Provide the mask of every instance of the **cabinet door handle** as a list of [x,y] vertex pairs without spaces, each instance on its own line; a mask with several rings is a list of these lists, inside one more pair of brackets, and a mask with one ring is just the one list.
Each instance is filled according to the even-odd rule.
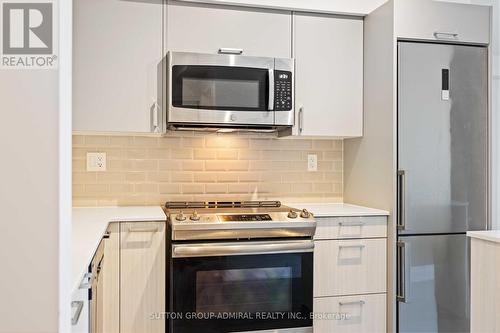
[[352,305],[356,304],[363,305],[365,304],[365,301],[364,300],[361,300],[357,301],[341,302],[337,303],[339,304],[339,307],[347,305]]
[[157,128],[159,124],[158,117],[158,106],[156,102],[154,105],[154,110],[153,125],[156,129]]
[[154,226],[143,227],[129,226],[128,229],[129,232],[151,232],[153,233],[159,231],[159,227],[156,225],[152,225]]
[[72,301],[71,304],[71,308],[76,308],[75,314],[74,315],[71,320],[71,322],[73,326],[77,324],[79,320],[84,305],[84,301]]
[[444,32],[434,32],[433,34],[436,39],[447,40],[457,40],[459,35],[458,33]]
[[302,133],[303,129],[303,111],[304,107],[302,105],[299,109],[299,115],[298,119],[299,127],[299,133]]
[[157,102],[155,101],[154,100],[150,108],[151,118],[151,131],[155,133],[159,132],[160,127],[159,124],[159,111],[158,113],[159,106]]
[[89,272],[87,273],[85,273],[83,278],[79,286],[79,289],[90,289],[92,285],[93,278],[93,274]]
[[218,53],[221,54],[226,54],[241,55],[243,53],[243,49],[233,48],[219,48]]

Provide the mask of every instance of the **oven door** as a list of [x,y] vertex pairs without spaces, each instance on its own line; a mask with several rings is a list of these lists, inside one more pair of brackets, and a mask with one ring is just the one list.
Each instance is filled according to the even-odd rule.
[[291,240],[289,241],[213,243],[197,244],[176,244],[172,246],[172,260],[170,293],[171,311],[177,318],[170,321],[170,333],[205,332],[203,333],[272,331],[277,332],[312,332],[312,321],[311,317],[313,298],[313,242],[309,240]]
[[175,52],[171,52],[169,56],[169,93],[168,122],[177,124],[226,125],[272,126],[275,122],[273,109],[274,105],[274,58],[249,57],[230,55],[217,55]]

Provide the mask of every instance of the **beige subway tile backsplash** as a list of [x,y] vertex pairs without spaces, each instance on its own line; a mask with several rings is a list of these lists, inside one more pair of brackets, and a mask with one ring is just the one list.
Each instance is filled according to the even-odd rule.
[[[197,160],[195,161],[183,161],[182,165],[181,166],[184,171],[203,171],[204,169],[204,161],[201,161]],[[177,161],[172,161],[175,162]]]
[[217,150],[213,150],[201,148],[199,149],[194,150],[194,158],[198,160],[216,159],[217,157]]
[[218,150],[216,155],[218,160],[237,160],[238,158],[238,151],[236,150],[227,150],[221,149],[219,150]]
[[[170,133],[165,137],[155,137],[99,135],[73,135],[73,205],[78,206],[115,205],[155,205],[174,200],[237,200],[268,199],[341,202],[343,183],[343,144],[341,140],[283,139],[246,134],[235,135],[204,134],[194,133]],[[107,172],[86,172],[86,156],[87,152],[105,152],[107,156]],[[316,154],[318,158],[318,172],[307,172],[307,154]]]
[[200,194],[205,193],[205,185],[203,184],[182,184],[182,193],[185,194]]
[[191,172],[171,172],[171,174],[170,181],[175,183],[176,182],[192,182],[193,180],[193,173]]
[[210,194],[220,194],[227,193],[228,187],[228,185],[227,184],[219,183],[215,184],[206,184],[205,187],[205,193]]
[[216,176],[217,182],[225,183],[229,183],[238,182],[239,178],[237,173],[235,172],[224,172],[220,173],[216,173]]

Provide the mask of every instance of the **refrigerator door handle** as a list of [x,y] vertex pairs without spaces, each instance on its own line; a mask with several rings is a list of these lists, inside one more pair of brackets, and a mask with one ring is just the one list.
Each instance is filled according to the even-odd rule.
[[471,266],[471,252],[470,245],[471,241],[472,240],[467,237],[465,244],[466,262],[466,272],[465,277],[466,285],[466,289],[465,298],[466,296],[465,305],[465,313],[467,318],[470,318],[471,314],[470,312],[471,306],[471,282],[470,278]]
[[405,199],[406,193],[406,171],[400,169],[397,173],[397,210],[398,208],[397,217],[397,230],[405,230],[406,218],[406,197]]
[[407,298],[406,297],[406,243],[402,241],[397,241],[397,275],[396,298],[398,302],[406,303]]

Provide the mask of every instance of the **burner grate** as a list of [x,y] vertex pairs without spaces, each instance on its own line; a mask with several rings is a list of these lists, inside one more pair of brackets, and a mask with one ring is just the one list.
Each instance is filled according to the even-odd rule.
[[218,201],[196,202],[190,202],[174,201],[172,202],[166,202],[165,207],[168,209],[176,209],[199,208],[254,208],[269,207],[276,208],[281,206],[281,201]]

